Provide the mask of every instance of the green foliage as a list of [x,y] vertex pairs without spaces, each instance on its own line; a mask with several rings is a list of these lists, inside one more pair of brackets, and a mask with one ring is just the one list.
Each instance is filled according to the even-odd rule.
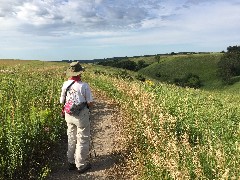
[[98,63],[99,65],[115,67],[124,69],[126,70],[137,71],[148,66],[148,64],[143,60],[134,61],[127,59],[121,59],[117,60],[111,60],[103,61]]
[[143,60],[139,60],[137,63],[136,71],[137,70],[139,70],[148,66],[148,64],[145,64],[147,63]]
[[159,72],[158,72],[154,75],[158,78],[162,77],[161,76],[161,73]]
[[227,52],[230,53],[236,52],[240,52],[240,46],[236,46],[238,45],[234,46],[231,46],[227,47]]
[[106,61],[100,62],[97,64],[105,66],[109,66],[125,69],[135,71],[137,68],[137,63],[133,61],[122,59],[124,60],[120,60]]
[[141,74],[137,74],[136,79],[140,81],[145,82],[146,78]]
[[[28,64],[17,66],[13,66],[0,67],[4,73],[1,76],[0,81],[1,85],[0,94],[0,152],[0,179],[36,179],[40,176],[46,176],[47,171],[42,172],[43,167],[47,168],[49,159],[49,154],[53,150],[54,146],[64,132],[64,123],[60,117],[59,95],[63,77],[61,73],[64,70],[58,65],[52,65],[52,63],[28,62]],[[6,67],[10,71],[6,71]]]
[[116,65],[115,67],[120,68],[126,69],[129,70],[134,70],[132,71],[136,70],[137,64],[135,62],[128,60],[126,61],[119,61]]
[[133,80],[133,77],[125,70],[120,70],[122,71],[119,71],[113,75],[115,75],[115,77],[123,79]]
[[240,74],[240,46],[235,46],[231,47],[232,46],[228,47],[228,52],[224,54],[218,63],[218,69],[219,75],[224,83],[229,84],[233,84],[235,81],[234,77],[239,76]]
[[217,64],[223,54],[218,54],[213,53],[215,54],[194,55],[190,55],[168,56],[162,56],[161,59],[160,63],[154,63],[140,70],[139,73],[162,82],[170,83],[174,84],[175,80],[185,76],[186,74],[190,74],[191,73],[198,76],[200,79],[202,84],[201,88],[206,89],[218,89],[222,87],[221,80],[218,75],[217,72]]
[[98,69],[96,69],[95,71],[94,69],[94,74],[99,75],[106,75],[107,73]]
[[164,84],[160,84],[128,82],[106,76],[94,76],[88,75],[88,81],[95,87],[104,91],[118,102],[125,114],[125,134],[128,144],[128,149],[131,155],[131,158],[128,163],[133,163],[133,167],[137,167],[134,172],[138,171],[139,179],[219,179],[223,178],[228,179],[238,179],[240,174],[239,167],[239,122],[240,118],[239,99],[239,95],[220,94],[186,88],[181,88],[176,86]]
[[[111,71],[111,75],[103,70],[94,69],[92,74],[88,73],[84,74],[84,80],[88,81],[92,86],[103,91],[118,102],[125,117],[124,131],[127,143],[126,148],[131,156],[128,163],[133,163],[134,167],[138,168],[137,172],[141,179],[239,179],[239,139],[239,124],[240,120],[239,97],[239,86],[235,85],[236,94],[223,93],[214,93],[169,85],[150,82],[140,83],[128,79],[133,76],[128,71]],[[54,145],[64,132],[64,122],[59,118],[60,107],[58,103],[61,85],[64,77],[60,73],[65,70],[61,67],[49,67],[36,61],[34,67],[30,64],[23,67],[0,67],[5,70],[0,75],[0,155],[0,179],[27,179],[31,178],[40,179],[46,177],[49,171],[47,164],[48,159],[46,155],[53,150]],[[159,72],[159,79],[174,82],[174,78],[183,77],[187,74],[192,73],[190,77],[199,76],[204,84],[216,84],[216,70],[220,55],[191,56],[162,58],[160,64],[156,63],[139,71],[154,76]],[[198,78],[186,78],[191,83],[195,84]]]
[[148,64],[149,65],[155,62],[156,62],[155,56],[154,55],[152,56],[145,56],[133,57],[129,57],[128,59],[137,63],[139,61],[145,61],[147,65]]
[[185,87],[196,88],[200,88],[202,85],[201,81],[198,75],[195,75],[191,73],[188,73],[190,74],[186,74],[183,78],[176,78],[174,79],[174,83],[179,86]]
[[155,58],[156,62],[159,63],[161,58],[160,55],[156,55]]

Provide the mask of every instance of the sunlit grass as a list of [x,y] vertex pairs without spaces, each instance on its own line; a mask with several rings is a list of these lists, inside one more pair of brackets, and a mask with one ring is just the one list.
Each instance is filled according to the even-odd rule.
[[219,179],[224,178],[235,179],[239,179],[239,129],[240,111],[237,99],[235,102],[229,94],[221,94],[191,89],[180,88],[172,85],[162,84],[153,84],[152,80],[145,83],[132,82],[113,77],[107,75],[95,76],[89,75],[88,80],[92,85],[106,93],[120,104],[125,115],[125,137],[128,142],[130,158],[129,157],[130,169],[133,174],[137,172],[139,178],[152,179]]
[[64,79],[64,67],[55,64],[35,61],[1,61],[0,71],[2,70],[0,81],[1,85],[0,90],[0,152],[0,179],[32,179],[45,176],[48,163],[49,154],[53,149],[54,146],[64,132],[64,122],[60,117],[59,95],[60,93],[61,85]]
[[[124,119],[121,123],[125,130],[122,138],[125,142],[126,162],[129,170],[124,173],[133,174],[139,179],[239,179],[240,172],[239,167],[240,162],[239,157],[240,147],[239,142],[240,134],[239,123],[240,117],[239,94],[227,92],[210,92],[178,87],[148,80],[144,83],[127,78],[123,79],[114,69],[98,72],[95,65],[88,65],[87,70],[83,75],[83,80],[88,82],[92,87],[114,99],[120,106]],[[59,97],[62,83],[65,79],[65,65],[37,61],[20,64],[11,62],[0,65],[0,70],[4,70],[0,74],[0,153],[0,179],[7,179],[20,178],[29,179],[39,177],[44,178],[50,170],[47,165],[48,161],[47,154],[52,150],[53,146],[59,139],[64,132],[64,122],[60,117]]]

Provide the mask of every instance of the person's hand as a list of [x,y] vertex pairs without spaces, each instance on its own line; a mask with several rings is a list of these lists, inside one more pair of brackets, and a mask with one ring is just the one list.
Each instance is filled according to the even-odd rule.
[[87,104],[89,108],[89,109],[93,107],[93,102],[87,102]]

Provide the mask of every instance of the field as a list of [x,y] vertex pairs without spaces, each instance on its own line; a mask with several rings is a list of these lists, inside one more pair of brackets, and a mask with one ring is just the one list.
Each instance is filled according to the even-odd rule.
[[215,53],[211,54],[209,54],[184,55],[178,56],[180,55],[161,57],[160,62],[158,63],[156,62],[145,68],[139,71],[141,73],[152,78],[157,79],[164,82],[173,83],[174,79],[177,78],[181,78],[187,74],[190,73],[197,75],[198,75],[203,83],[203,88],[206,89],[217,89],[221,88],[221,82],[217,75],[217,63],[219,60],[221,56],[221,54]]
[[239,101],[239,95],[232,95],[220,93],[213,93],[198,90],[181,88],[172,85],[162,84],[157,84],[150,81],[143,83],[124,80],[113,78],[111,74],[96,77],[92,76],[88,81],[92,83],[95,87],[99,88],[117,101],[126,115],[126,132],[125,136],[128,141],[128,149],[131,153],[131,169],[138,167],[133,172],[139,172],[139,177],[146,179],[209,179],[239,179],[239,129],[239,120],[240,116]]
[[[125,131],[122,137],[125,143],[125,163],[128,173],[136,175],[137,179],[239,179],[240,169],[240,147],[239,143],[240,133],[239,119],[240,120],[239,94],[226,92],[226,93],[209,92],[204,90],[196,90],[188,88],[182,88],[172,85],[150,81],[141,82],[115,75],[113,70],[104,72],[100,67],[93,65],[88,65],[83,77],[89,83],[91,87],[109,96],[118,103],[124,116],[124,123],[120,125],[124,127]],[[44,179],[50,170],[48,166],[49,159],[48,154],[53,150],[54,144],[60,140],[65,127],[63,121],[59,116],[60,112],[59,97],[61,85],[65,78],[64,72],[66,64],[35,61],[27,62],[22,63],[17,62],[6,63],[0,67],[1,73],[0,107],[1,119],[0,133],[1,157],[0,166],[1,170],[0,179],[11,179],[15,177],[30,179]]]
[[0,90],[0,152],[1,156],[0,163],[0,179],[35,179],[36,177],[43,178],[48,171],[47,165],[49,160],[47,156],[53,149],[54,145],[60,138],[64,130],[64,125],[59,116],[59,95],[61,84],[64,78],[63,67],[49,63],[37,61],[6,61],[0,60],[0,81],[1,85]]

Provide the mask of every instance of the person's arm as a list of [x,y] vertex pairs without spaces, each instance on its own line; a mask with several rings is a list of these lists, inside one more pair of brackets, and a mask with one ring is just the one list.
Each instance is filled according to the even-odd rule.
[[64,85],[62,87],[60,99],[60,103],[63,104],[65,99],[65,93],[66,89]]
[[86,87],[85,91],[86,97],[85,95],[87,103],[89,108],[93,107],[94,104],[92,94],[89,86],[86,82]]

